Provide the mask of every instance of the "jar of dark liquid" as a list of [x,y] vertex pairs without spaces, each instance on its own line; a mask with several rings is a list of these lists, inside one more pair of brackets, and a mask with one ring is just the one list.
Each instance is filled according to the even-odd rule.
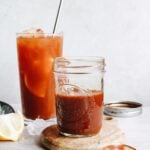
[[56,108],[56,112],[58,129],[60,133],[67,136],[76,137],[89,136],[97,134],[100,130],[102,125],[102,118],[103,96],[103,80],[104,68],[105,64],[104,62],[104,58],[98,57],[72,57],[68,58],[60,57],[55,59],[54,66],[55,80],[55,84],[56,92],[55,90]]

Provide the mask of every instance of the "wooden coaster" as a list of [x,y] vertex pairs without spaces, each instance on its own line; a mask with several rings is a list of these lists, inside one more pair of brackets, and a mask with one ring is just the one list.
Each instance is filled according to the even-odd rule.
[[42,145],[48,149],[53,150],[101,150],[104,146],[116,143],[120,144],[125,142],[125,136],[123,132],[117,127],[117,121],[114,119],[105,117],[103,122],[103,126],[101,130],[97,135],[89,137],[79,138],[72,138],[63,136],[59,134],[58,130],[56,125],[55,125],[48,127],[42,132],[40,140],[41,140]]

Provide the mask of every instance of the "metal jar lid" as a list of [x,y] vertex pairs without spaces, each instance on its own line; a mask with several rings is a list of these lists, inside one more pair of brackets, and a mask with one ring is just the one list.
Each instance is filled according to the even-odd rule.
[[142,104],[134,101],[119,101],[115,102],[111,102],[104,105],[104,114],[116,117],[131,117],[139,115],[142,113]]

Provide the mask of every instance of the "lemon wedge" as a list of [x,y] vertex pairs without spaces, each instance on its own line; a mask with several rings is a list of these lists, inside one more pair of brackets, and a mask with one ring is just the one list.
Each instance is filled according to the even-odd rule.
[[5,140],[17,141],[18,140],[20,136],[23,131],[24,127],[24,122],[23,115],[20,113],[9,113],[11,114],[0,115],[0,140],[4,141]]

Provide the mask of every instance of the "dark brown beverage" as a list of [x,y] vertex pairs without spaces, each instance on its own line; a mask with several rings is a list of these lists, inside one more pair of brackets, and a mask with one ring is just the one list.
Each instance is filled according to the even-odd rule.
[[93,92],[89,92],[88,95],[76,95],[74,96],[62,94],[57,94],[56,97],[56,106],[57,120],[58,126],[60,133],[65,133],[79,135],[92,135],[97,133],[100,131],[102,124],[102,116],[103,96],[103,92],[99,91],[91,91]]

